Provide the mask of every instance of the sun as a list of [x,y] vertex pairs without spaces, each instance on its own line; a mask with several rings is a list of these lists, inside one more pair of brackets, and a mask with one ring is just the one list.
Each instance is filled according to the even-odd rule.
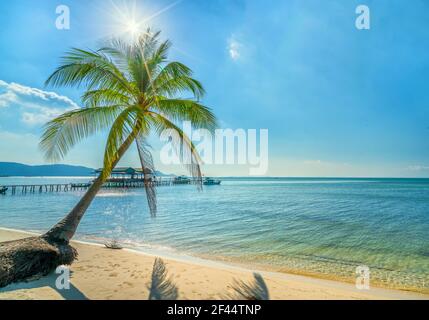
[[173,1],[168,5],[162,7],[146,4],[144,6],[136,0],[112,0],[108,1],[105,1],[106,4],[98,8],[102,17],[103,24],[100,28],[102,32],[101,38],[105,39],[116,38],[121,38],[127,41],[135,42],[141,34],[145,33],[148,29],[159,25],[157,20],[159,16],[169,11],[184,0],[166,0],[168,1]]
[[126,32],[133,36],[137,35],[141,30],[140,29],[140,25],[135,20],[131,20],[126,23]]

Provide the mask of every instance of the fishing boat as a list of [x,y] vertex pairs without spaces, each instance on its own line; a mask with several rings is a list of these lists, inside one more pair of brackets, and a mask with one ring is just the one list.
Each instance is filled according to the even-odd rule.
[[7,190],[9,189],[6,187],[4,187],[0,186],[0,195],[5,195]]
[[203,184],[206,185],[210,186],[211,185],[220,185],[222,181],[211,178],[206,178],[203,180]]
[[190,184],[191,182],[191,181],[188,177],[184,176],[178,176],[180,177],[176,177],[173,181],[173,184]]

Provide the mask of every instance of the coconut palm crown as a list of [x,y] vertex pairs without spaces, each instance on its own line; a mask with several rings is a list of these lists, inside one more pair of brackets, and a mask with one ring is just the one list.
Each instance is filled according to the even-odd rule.
[[[82,217],[97,193],[127,150],[135,143],[143,170],[154,170],[152,157],[147,142],[148,135],[153,132],[159,135],[166,129],[175,131],[181,139],[179,155],[192,160],[186,164],[191,174],[201,185],[200,159],[192,142],[180,128],[179,121],[191,121],[194,128],[206,128],[210,130],[216,126],[216,119],[211,110],[199,102],[205,93],[201,83],[193,78],[193,72],[185,65],[179,62],[166,60],[171,46],[170,41],[160,41],[160,32],[153,32],[149,29],[132,44],[117,39],[109,41],[106,45],[95,51],[72,48],[63,58],[61,64],[47,80],[46,85],[55,87],[66,86],[86,89],[81,99],[85,107],[64,113],[46,124],[40,143],[40,147],[48,160],[57,161],[65,157],[71,148],[84,139],[99,132],[108,132],[107,140],[104,152],[104,169],[72,211],[45,235],[46,239],[68,242],[73,236]],[[156,195],[153,184],[147,182],[146,191],[151,214],[156,214]]]

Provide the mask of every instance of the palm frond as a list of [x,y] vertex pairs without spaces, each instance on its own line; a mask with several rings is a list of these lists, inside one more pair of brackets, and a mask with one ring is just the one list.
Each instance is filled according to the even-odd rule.
[[61,160],[75,144],[88,137],[96,133],[106,129],[114,122],[116,118],[123,110],[123,106],[107,106],[103,107],[99,107],[80,109],[67,112],[60,116],[52,120],[45,125],[43,134],[39,145],[47,160],[56,161]]
[[163,97],[157,97],[156,102],[158,103],[154,103],[152,108],[158,111],[173,121],[188,121],[192,122],[193,127],[198,128],[204,128],[212,131],[216,128],[217,124],[216,117],[209,108],[195,101],[186,99],[170,99]]
[[108,88],[122,92],[134,93],[134,89],[113,62],[105,55],[97,52],[93,52],[80,49],[74,48],[63,57],[62,64],[46,81],[45,85],[50,85],[56,87],[62,86],[79,87],[83,85],[89,90],[104,88]]
[[192,77],[192,70],[183,64],[179,62],[171,62],[164,67],[163,67],[157,76],[153,81],[151,85],[151,90],[158,95],[165,95],[169,97],[174,97],[181,93],[191,92],[198,101],[205,95],[205,91],[201,83]]
[[109,88],[105,89],[91,90],[85,92],[82,96],[82,101],[86,107],[91,107],[107,105],[126,105],[135,102],[131,100],[134,98],[126,93],[123,93],[117,90],[113,90]]
[[200,165],[202,162],[201,158],[198,153],[195,146],[189,137],[184,133],[182,129],[177,126],[171,121],[162,115],[155,112],[147,112],[148,116],[152,116],[150,122],[154,128],[160,136],[165,130],[173,130],[177,135],[178,140],[173,137],[171,142],[180,161],[187,169],[190,174],[194,179],[199,189],[203,188],[202,187],[202,178],[201,167]]
[[159,38],[161,32],[159,30],[154,32],[150,29],[152,28],[147,28],[147,30],[140,35],[134,46],[139,50],[144,53],[144,57],[148,59],[152,56],[157,49],[158,48]]
[[98,53],[104,54],[110,57],[111,61],[115,64],[120,72],[130,80],[127,76],[129,72],[128,66],[130,55],[131,46],[126,42],[118,38],[114,38],[107,41],[104,46],[97,50]]
[[165,41],[157,48],[152,48],[138,47],[134,48],[130,53],[132,55],[129,61],[129,71],[131,76],[135,82],[137,87],[139,88],[140,92],[150,93],[150,86],[154,79],[162,68],[162,65],[165,61],[168,50],[170,46],[170,41]]
[[104,168],[103,175],[107,178],[116,165],[119,159],[118,160],[119,151],[121,147],[125,142],[125,141],[130,139],[134,140],[139,132],[140,128],[137,127],[137,122],[139,110],[135,107],[129,107],[122,111],[116,118],[114,122],[111,127],[107,140],[104,157]]
[[137,148],[141,165],[142,170],[144,175],[144,183],[148,204],[152,217],[156,216],[157,210],[157,205],[156,184],[151,181],[147,180],[147,172],[151,172],[153,176],[155,172],[155,168],[153,159],[152,154],[150,151],[150,146],[147,142],[144,135],[139,134],[136,140]]

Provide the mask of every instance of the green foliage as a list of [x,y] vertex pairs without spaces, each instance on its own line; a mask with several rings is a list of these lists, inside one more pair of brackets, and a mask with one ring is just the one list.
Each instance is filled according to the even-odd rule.
[[[149,28],[135,43],[130,44],[118,39],[111,40],[103,47],[96,51],[91,51],[73,48],[63,57],[61,64],[45,83],[51,86],[82,87],[86,90],[82,97],[83,108],[66,113],[47,123],[41,139],[40,146],[48,160],[57,161],[65,157],[70,149],[85,138],[100,132],[109,131],[104,154],[104,177],[108,177],[113,168],[122,156],[124,147],[138,138],[142,141],[153,131],[159,134],[165,129],[175,129],[183,139],[182,152],[190,155],[192,162],[188,167],[192,175],[201,178],[200,159],[192,143],[179,127],[178,123],[182,121],[192,121],[194,127],[212,129],[216,126],[216,118],[210,109],[199,102],[205,92],[200,82],[194,79],[191,69],[179,62],[171,62],[167,60],[170,44],[169,40],[161,42],[159,38],[160,32],[153,33]],[[143,168],[148,168],[144,161],[140,147],[139,152]],[[192,98],[184,99],[185,94]]]

